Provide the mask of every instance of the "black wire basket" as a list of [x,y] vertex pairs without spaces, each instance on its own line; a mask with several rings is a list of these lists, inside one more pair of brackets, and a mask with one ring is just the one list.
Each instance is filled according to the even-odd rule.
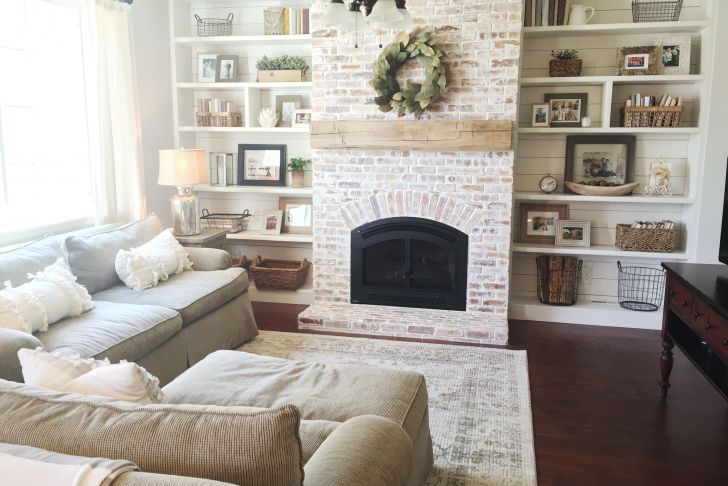
[[537,297],[541,303],[558,306],[570,306],[576,304],[578,297],[579,286],[581,275],[582,261],[575,257],[541,255],[537,257]]
[[247,230],[249,219],[251,215],[247,209],[242,213],[235,213],[231,214],[227,213],[209,213],[208,209],[203,209],[200,219],[202,228],[205,229],[226,229],[230,233],[235,233]]
[[683,0],[632,0],[632,8],[633,22],[637,23],[642,22],[653,22],[678,21],[681,13]]
[[226,19],[208,18],[201,18],[195,14],[194,17],[197,22],[197,35],[201,37],[222,36],[230,36],[232,33],[232,21],[234,16],[231,12]]
[[638,266],[622,266],[621,262],[617,262],[618,268],[618,302],[621,307],[629,310],[647,312],[657,311],[661,306],[664,296],[665,278],[666,272],[664,269]]

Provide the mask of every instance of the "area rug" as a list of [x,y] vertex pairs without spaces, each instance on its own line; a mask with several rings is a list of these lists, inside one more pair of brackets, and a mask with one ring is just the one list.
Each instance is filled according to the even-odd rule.
[[426,484],[430,486],[509,485],[536,485],[536,474],[527,362],[527,352],[478,347],[389,341],[370,339],[261,331],[260,335],[239,349],[251,353],[319,363],[376,366],[417,371],[425,375],[429,397],[430,424],[434,450],[434,469]]

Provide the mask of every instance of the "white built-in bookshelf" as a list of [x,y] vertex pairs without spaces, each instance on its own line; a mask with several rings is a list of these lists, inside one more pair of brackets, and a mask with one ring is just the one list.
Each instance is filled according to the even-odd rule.
[[[640,313],[622,309],[617,303],[617,260],[627,265],[658,266],[663,261],[694,261],[698,242],[696,201],[700,193],[704,160],[708,97],[712,78],[712,43],[715,2],[704,0],[685,2],[680,22],[632,23],[630,0],[593,0],[588,4],[595,7],[596,14],[589,25],[528,27],[523,30],[516,157],[514,171],[514,241],[512,249],[510,318],[658,329],[662,312]],[[567,135],[636,135],[635,181],[641,185],[633,195],[618,197],[564,195],[564,167]],[[532,203],[568,204],[570,219],[591,221],[591,249],[519,243],[521,205]],[[622,47],[655,45],[656,36],[690,34],[692,43],[690,75],[616,76],[617,48]],[[538,254],[576,255],[584,261],[578,304],[568,307],[554,307],[539,303],[536,294],[536,258]],[[629,95],[635,92],[656,96],[671,92],[683,98],[684,112],[679,128],[625,128],[620,126],[620,111]],[[672,254],[621,251],[614,246],[616,224],[669,219],[678,223],[679,235],[678,249]],[[543,102],[544,93],[588,93],[587,115],[593,120],[590,128],[532,128],[530,122],[532,103]],[[673,197],[648,197],[641,194],[649,176],[649,166],[659,155],[672,164]],[[583,60],[582,77],[549,78],[548,67],[551,50],[576,49]],[[559,189],[552,195],[540,193],[537,182],[548,173],[559,179]]]
[[[302,97],[302,108],[311,108],[311,93],[310,68],[304,82],[256,82],[255,62],[264,55],[271,57],[287,54],[301,56],[311,65],[311,35],[264,35],[264,8],[269,7],[310,7],[310,0],[232,0],[221,2],[206,0],[168,0],[170,15],[170,46],[172,53],[173,99],[175,135],[178,147],[205,149],[206,153],[221,152],[234,153],[236,179],[238,143],[286,144],[288,157],[311,157],[310,137],[308,128],[294,127],[265,128],[258,124],[258,114],[262,108],[275,107],[276,96],[298,95]],[[252,213],[260,215],[279,208],[281,197],[312,198],[311,175],[307,171],[305,188],[291,188],[288,174],[288,187],[232,186],[221,187],[202,185],[194,187],[200,198],[200,207],[219,213],[241,213],[246,209]],[[266,258],[285,259],[311,259],[312,239],[311,235],[245,233],[229,234],[225,248],[235,256],[245,255],[250,258],[260,255]],[[195,121],[197,99],[216,98],[232,102],[244,121],[242,127],[198,127]],[[197,74],[198,54],[236,55],[239,59],[236,82],[200,83]],[[311,271],[308,282],[298,291],[259,291],[251,284],[251,298],[258,301],[307,304],[312,302]],[[195,18],[224,18],[234,13],[232,36],[198,37]]]

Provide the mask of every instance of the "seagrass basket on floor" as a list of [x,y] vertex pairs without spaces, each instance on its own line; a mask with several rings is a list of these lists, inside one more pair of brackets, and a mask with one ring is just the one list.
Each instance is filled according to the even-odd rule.
[[310,266],[310,262],[306,259],[299,261],[268,259],[262,259],[259,255],[253,262],[249,270],[257,289],[291,290],[296,290],[303,286],[306,280]]
[[621,250],[626,251],[638,251],[649,252],[670,253],[674,252],[676,243],[676,229],[647,229],[633,228],[628,224],[617,224],[616,231],[615,246]]

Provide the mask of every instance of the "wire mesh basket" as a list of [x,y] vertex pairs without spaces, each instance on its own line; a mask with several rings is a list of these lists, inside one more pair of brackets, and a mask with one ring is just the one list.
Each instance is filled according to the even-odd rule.
[[582,261],[575,257],[570,257],[542,255],[537,258],[537,295],[540,302],[546,304],[560,306],[568,306],[576,304],[578,297],[579,286],[581,275]]
[[230,36],[232,33],[232,21],[234,16],[231,12],[226,19],[208,18],[201,18],[195,14],[194,17],[197,22],[197,35],[201,37],[220,36]]
[[207,229],[226,229],[231,233],[235,233],[247,230],[249,219],[251,215],[247,209],[242,213],[239,214],[235,213],[231,214],[227,213],[209,213],[208,209],[203,209],[201,218],[200,219],[202,228]]
[[680,16],[683,0],[632,0],[632,8],[633,22],[651,22],[674,21],[678,21]]
[[620,306],[629,310],[647,312],[657,311],[661,305],[664,297],[665,275],[666,273],[664,269],[638,266],[622,266],[621,262],[617,262],[618,268],[618,301]]

